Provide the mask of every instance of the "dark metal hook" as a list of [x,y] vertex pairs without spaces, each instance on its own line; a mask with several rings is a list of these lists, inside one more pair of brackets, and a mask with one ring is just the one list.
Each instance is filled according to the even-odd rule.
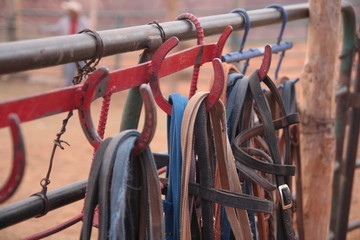
[[274,8],[278,10],[280,10],[282,18],[282,23],[281,27],[277,40],[277,44],[279,44],[281,42],[284,31],[287,23],[288,19],[287,13],[285,9],[282,5],[276,4],[272,4],[266,7],[267,8]]
[[231,13],[237,13],[241,14],[243,18],[245,23],[245,27],[243,37],[240,45],[239,52],[241,53],[244,47],[251,24],[250,18],[246,10],[241,8],[238,8],[233,10],[232,9]]
[[[277,44],[280,44],[288,19],[287,13],[285,9],[282,5],[276,4],[272,4],[266,7],[267,8],[274,8],[278,10],[280,10],[282,18],[282,23],[281,27],[280,32],[277,39]],[[278,72],[279,72],[282,61],[285,55],[285,51],[282,51],[280,56],[279,59],[277,66],[275,70],[275,80],[279,79],[278,78]]]
[[12,196],[19,186],[21,181],[24,174],[26,160],[25,151],[24,141],[20,126],[20,120],[16,114],[10,114],[8,117],[9,124],[11,131],[13,146],[13,161],[11,173],[6,182],[0,189],[0,203],[2,203],[8,199]]

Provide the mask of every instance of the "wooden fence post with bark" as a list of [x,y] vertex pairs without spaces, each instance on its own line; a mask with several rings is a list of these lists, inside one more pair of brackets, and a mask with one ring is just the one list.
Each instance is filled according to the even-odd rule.
[[309,21],[306,57],[301,79],[300,108],[302,126],[301,147],[302,159],[304,219],[305,239],[327,239],[328,231],[329,230],[332,182],[335,143],[334,136],[334,115],[335,103],[334,99],[335,85],[335,66],[338,55],[341,9],[341,1],[309,0]]

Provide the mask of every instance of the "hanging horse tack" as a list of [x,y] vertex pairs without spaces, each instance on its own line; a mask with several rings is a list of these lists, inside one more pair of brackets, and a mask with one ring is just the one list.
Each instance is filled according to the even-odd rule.
[[[193,56],[194,56],[196,60],[192,65],[200,64],[204,62],[212,61],[215,74],[216,78],[211,92],[210,93],[211,96],[209,101],[212,101],[207,103],[207,110],[211,107],[220,96],[224,85],[224,75],[223,70],[221,65],[217,64],[217,61],[221,61],[220,59],[214,60],[220,56],[227,38],[228,38],[232,31],[232,29],[229,25],[224,31],[216,45],[215,49],[211,52],[206,61],[202,60],[205,58],[205,48],[212,45],[203,44],[205,45],[199,45],[188,50],[191,51],[198,50],[195,56],[195,51]],[[165,58],[166,54],[172,50],[178,43],[179,40],[175,37],[172,37],[162,44],[154,55],[152,59],[151,64],[149,69],[150,73],[150,81],[149,83],[153,92],[154,98],[156,102],[163,111],[170,115],[171,115],[171,106],[165,98],[161,92],[159,84],[160,69],[166,60],[170,59],[171,56]],[[181,70],[179,66],[177,70]],[[170,67],[176,67],[175,65]]]
[[[233,101],[229,104],[241,104],[240,108],[233,106],[231,113],[239,114],[239,119],[224,119],[227,111],[218,99],[223,92],[225,75],[220,59],[224,45],[233,28],[226,27],[216,44],[204,44],[204,30],[196,17],[190,14],[179,15],[179,19],[189,19],[194,23],[198,36],[198,45],[166,57],[166,54],[178,44],[179,40],[171,35],[166,36],[165,31],[158,22],[154,23],[160,32],[160,36],[164,43],[159,49],[151,61],[110,72],[105,68],[101,68],[90,75],[104,54],[104,46],[99,34],[90,30],[84,30],[95,39],[95,51],[93,59],[87,60],[81,74],[74,79],[75,86],[62,88],[49,92],[0,103],[0,113],[12,120],[0,118],[0,127],[10,126],[14,143],[21,142],[14,152],[14,163],[9,182],[0,191],[0,202],[4,191],[9,198],[13,192],[17,188],[24,170],[25,152],[20,136],[19,121],[24,122],[70,110],[55,141],[47,175],[41,181],[42,190],[33,197],[39,216],[45,215],[49,211],[61,205],[56,197],[48,198],[47,191],[54,154],[57,147],[63,149],[67,142],[60,139],[74,110],[79,109],[79,117],[84,133],[96,152],[89,178],[89,190],[86,195],[85,217],[80,215],[42,235],[53,233],[83,219],[84,223],[81,238],[86,239],[90,237],[94,216],[92,212],[95,208],[97,201],[101,207],[99,213],[99,239],[105,239],[112,235],[116,239],[127,239],[128,233],[139,238],[160,239],[165,238],[163,218],[166,206],[162,207],[159,184],[164,184],[164,190],[169,182],[165,179],[159,181],[153,157],[148,146],[155,133],[156,121],[155,104],[148,86],[141,84],[150,83],[156,102],[169,115],[176,108],[173,99],[180,99],[186,106],[187,98],[176,98],[172,94],[170,100],[172,107],[161,94],[158,79],[194,65],[193,79],[189,97],[195,96],[189,102],[191,128],[179,129],[186,137],[186,149],[182,149],[187,156],[183,166],[184,178],[182,189],[182,211],[176,213],[182,217],[184,213],[189,214],[178,230],[184,240],[192,237],[189,225],[196,228],[194,235],[208,239],[228,239],[223,235],[223,228],[217,235],[213,230],[218,230],[224,216],[228,218],[234,237],[249,239],[256,235],[261,239],[273,238],[295,239],[292,221],[291,176],[295,174],[295,168],[292,164],[290,147],[298,147],[298,127],[292,124],[298,123],[299,119],[293,108],[296,105],[285,96],[294,94],[288,92],[281,96],[277,91],[290,87],[285,84],[277,88],[268,76],[272,53],[282,51],[275,75],[275,79],[285,50],[293,46],[281,41],[287,19],[286,9],[279,5],[271,5],[267,7],[280,9],[283,22],[276,45],[268,45],[263,48],[243,50],[250,25],[250,19],[246,11],[235,10],[244,16],[245,24],[245,33],[236,58],[241,60],[256,56],[264,56],[260,68],[249,77],[237,76],[235,89],[246,88],[237,95],[239,102]],[[145,108],[145,120],[142,134],[132,130],[125,131],[112,138],[103,140],[111,94],[140,85]],[[212,61],[215,79],[210,93],[195,93],[198,71],[201,64]],[[91,102],[100,97],[104,98],[98,130],[93,125],[90,108]],[[221,172],[221,189],[215,188],[211,178],[215,167]],[[190,196],[198,197],[195,207],[202,206],[201,212],[191,212],[186,198]],[[191,177],[188,170],[195,159],[200,181],[188,181]],[[233,154],[226,134],[228,125],[226,120],[234,124],[230,138],[233,148]],[[203,143],[204,138],[211,138],[207,147],[197,146],[196,153],[190,149],[198,143]],[[119,212],[123,215],[119,221],[111,222],[112,214]],[[196,104],[203,117],[195,116],[193,101],[200,101]],[[280,117],[272,115],[272,99],[275,103]],[[122,200],[124,204],[117,204],[118,194],[121,195],[123,190],[127,191]],[[226,206],[223,217],[214,203]],[[272,96],[265,95],[260,82],[266,85]],[[276,133],[277,129],[282,129],[282,142],[279,143]],[[214,154],[201,156],[203,148],[211,150]],[[252,211],[270,214],[266,216],[257,215],[258,222]],[[208,34],[213,34],[222,23],[211,28]],[[119,222],[122,231],[111,231]],[[0,226],[7,225],[1,221],[3,215],[0,210]],[[167,154],[167,165],[174,163]],[[84,84],[80,84],[82,76],[88,78]],[[294,15],[295,10],[289,6],[289,14]],[[166,237],[174,236],[174,232],[168,231]],[[249,185],[247,181],[253,181],[251,189],[246,189]],[[242,187],[252,195],[241,193]],[[358,99],[358,93],[354,93],[354,101]],[[195,118],[199,126],[192,125]],[[245,179],[241,187],[239,178]],[[114,211],[109,210],[111,205],[116,207]],[[350,107],[357,108],[359,104],[354,104]],[[205,17],[201,22],[209,23]],[[228,15],[224,20],[234,18]],[[44,104],[56,101],[58,104]],[[298,221],[297,228],[303,228]],[[73,194],[67,194],[68,198],[72,198]],[[13,211],[14,207],[3,211]],[[122,181],[121,187],[115,185]],[[147,26],[146,30],[155,31]],[[124,47],[121,43],[115,47]],[[30,108],[37,111],[25,111]],[[268,223],[267,227],[259,226]],[[218,16],[214,19],[224,19]],[[214,169],[208,168],[212,164]],[[70,202],[74,200],[62,199]]]

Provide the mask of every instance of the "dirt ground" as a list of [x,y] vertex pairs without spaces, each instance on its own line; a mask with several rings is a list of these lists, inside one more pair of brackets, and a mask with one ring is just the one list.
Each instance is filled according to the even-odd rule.
[[[65,117],[66,113],[51,116],[21,124],[24,137],[27,157],[27,163],[24,177],[19,189],[5,204],[9,204],[28,197],[41,189],[39,182],[46,174],[54,137],[60,129],[62,121]],[[86,139],[81,129],[76,112],[67,126],[67,131],[62,138],[72,144],[64,150],[57,149],[49,189],[54,189],[88,177],[93,151]],[[44,69],[31,71],[10,76],[0,76],[0,101],[21,97],[50,90],[62,86],[63,80],[60,67],[53,67]],[[84,201],[80,201],[51,212],[44,217],[31,219],[0,231],[0,239],[20,239],[58,224],[80,213]],[[115,135],[119,130],[123,106],[125,101],[126,91],[114,95],[111,101],[109,117],[105,134],[107,137]],[[304,62],[304,44],[299,43],[288,53],[282,67],[282,73],[292,78],[298,77]],[[1,158],[0,169],[0,185],[4,182],[10,169],[11,153],[11,146],[9,130],[5,128],[0,130],[0,154]],[[175,76],[162,80],[162,87],[166,96],[172,92],[180,92],[187,95],[189,83],[191,76],[191,68]],[[165,113],[158,109],[158,121],[156,133],[151,145],[152,151],[157,152],[166,151],[166,118]],[[81,222],[47,239],[79,239]],[[201,68],[199,84],[200,90],[207,90],[211,73],[211,68],[207,65]],[[136,64],[139,52],[121,55],[120,63],[122,67]],[[97,100],[92,104],[93,122],[97,122],[101,101]],[[110,70],[114,69],[117,61],[115,57],[110,57],[102,60],[101,65],[108,66]],[[351,219],[360,217],[360,209],[356,207],[352,209]],[[354,231],[347,239],[360,239],[360,231]],[[353,198],[353,206],[360,206],[360,195]],[[255,66],[259,66],[258,61],[254,60],[250,64],[249,74]],[[92,235],[96,240],[96,229]],[[272,61],[275,66],[276,58]],[[357,180],[360,177],[357,172]],[[140,130],[142,125],[140,122]]]

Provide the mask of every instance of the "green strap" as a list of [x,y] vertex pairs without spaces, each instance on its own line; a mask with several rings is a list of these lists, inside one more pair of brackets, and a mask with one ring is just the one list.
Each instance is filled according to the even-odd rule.
[[[129,90],[125,104],[121,122],[120,131],[123,131],[129,129],[137,129],[141,112],[142,106],[142,98],[140,92],[139,87],[135,87],[130,89]],[[149,61],[152,57],[155,52],[156,49],[145,49],[141,55],[138,63],[140,64]]]

